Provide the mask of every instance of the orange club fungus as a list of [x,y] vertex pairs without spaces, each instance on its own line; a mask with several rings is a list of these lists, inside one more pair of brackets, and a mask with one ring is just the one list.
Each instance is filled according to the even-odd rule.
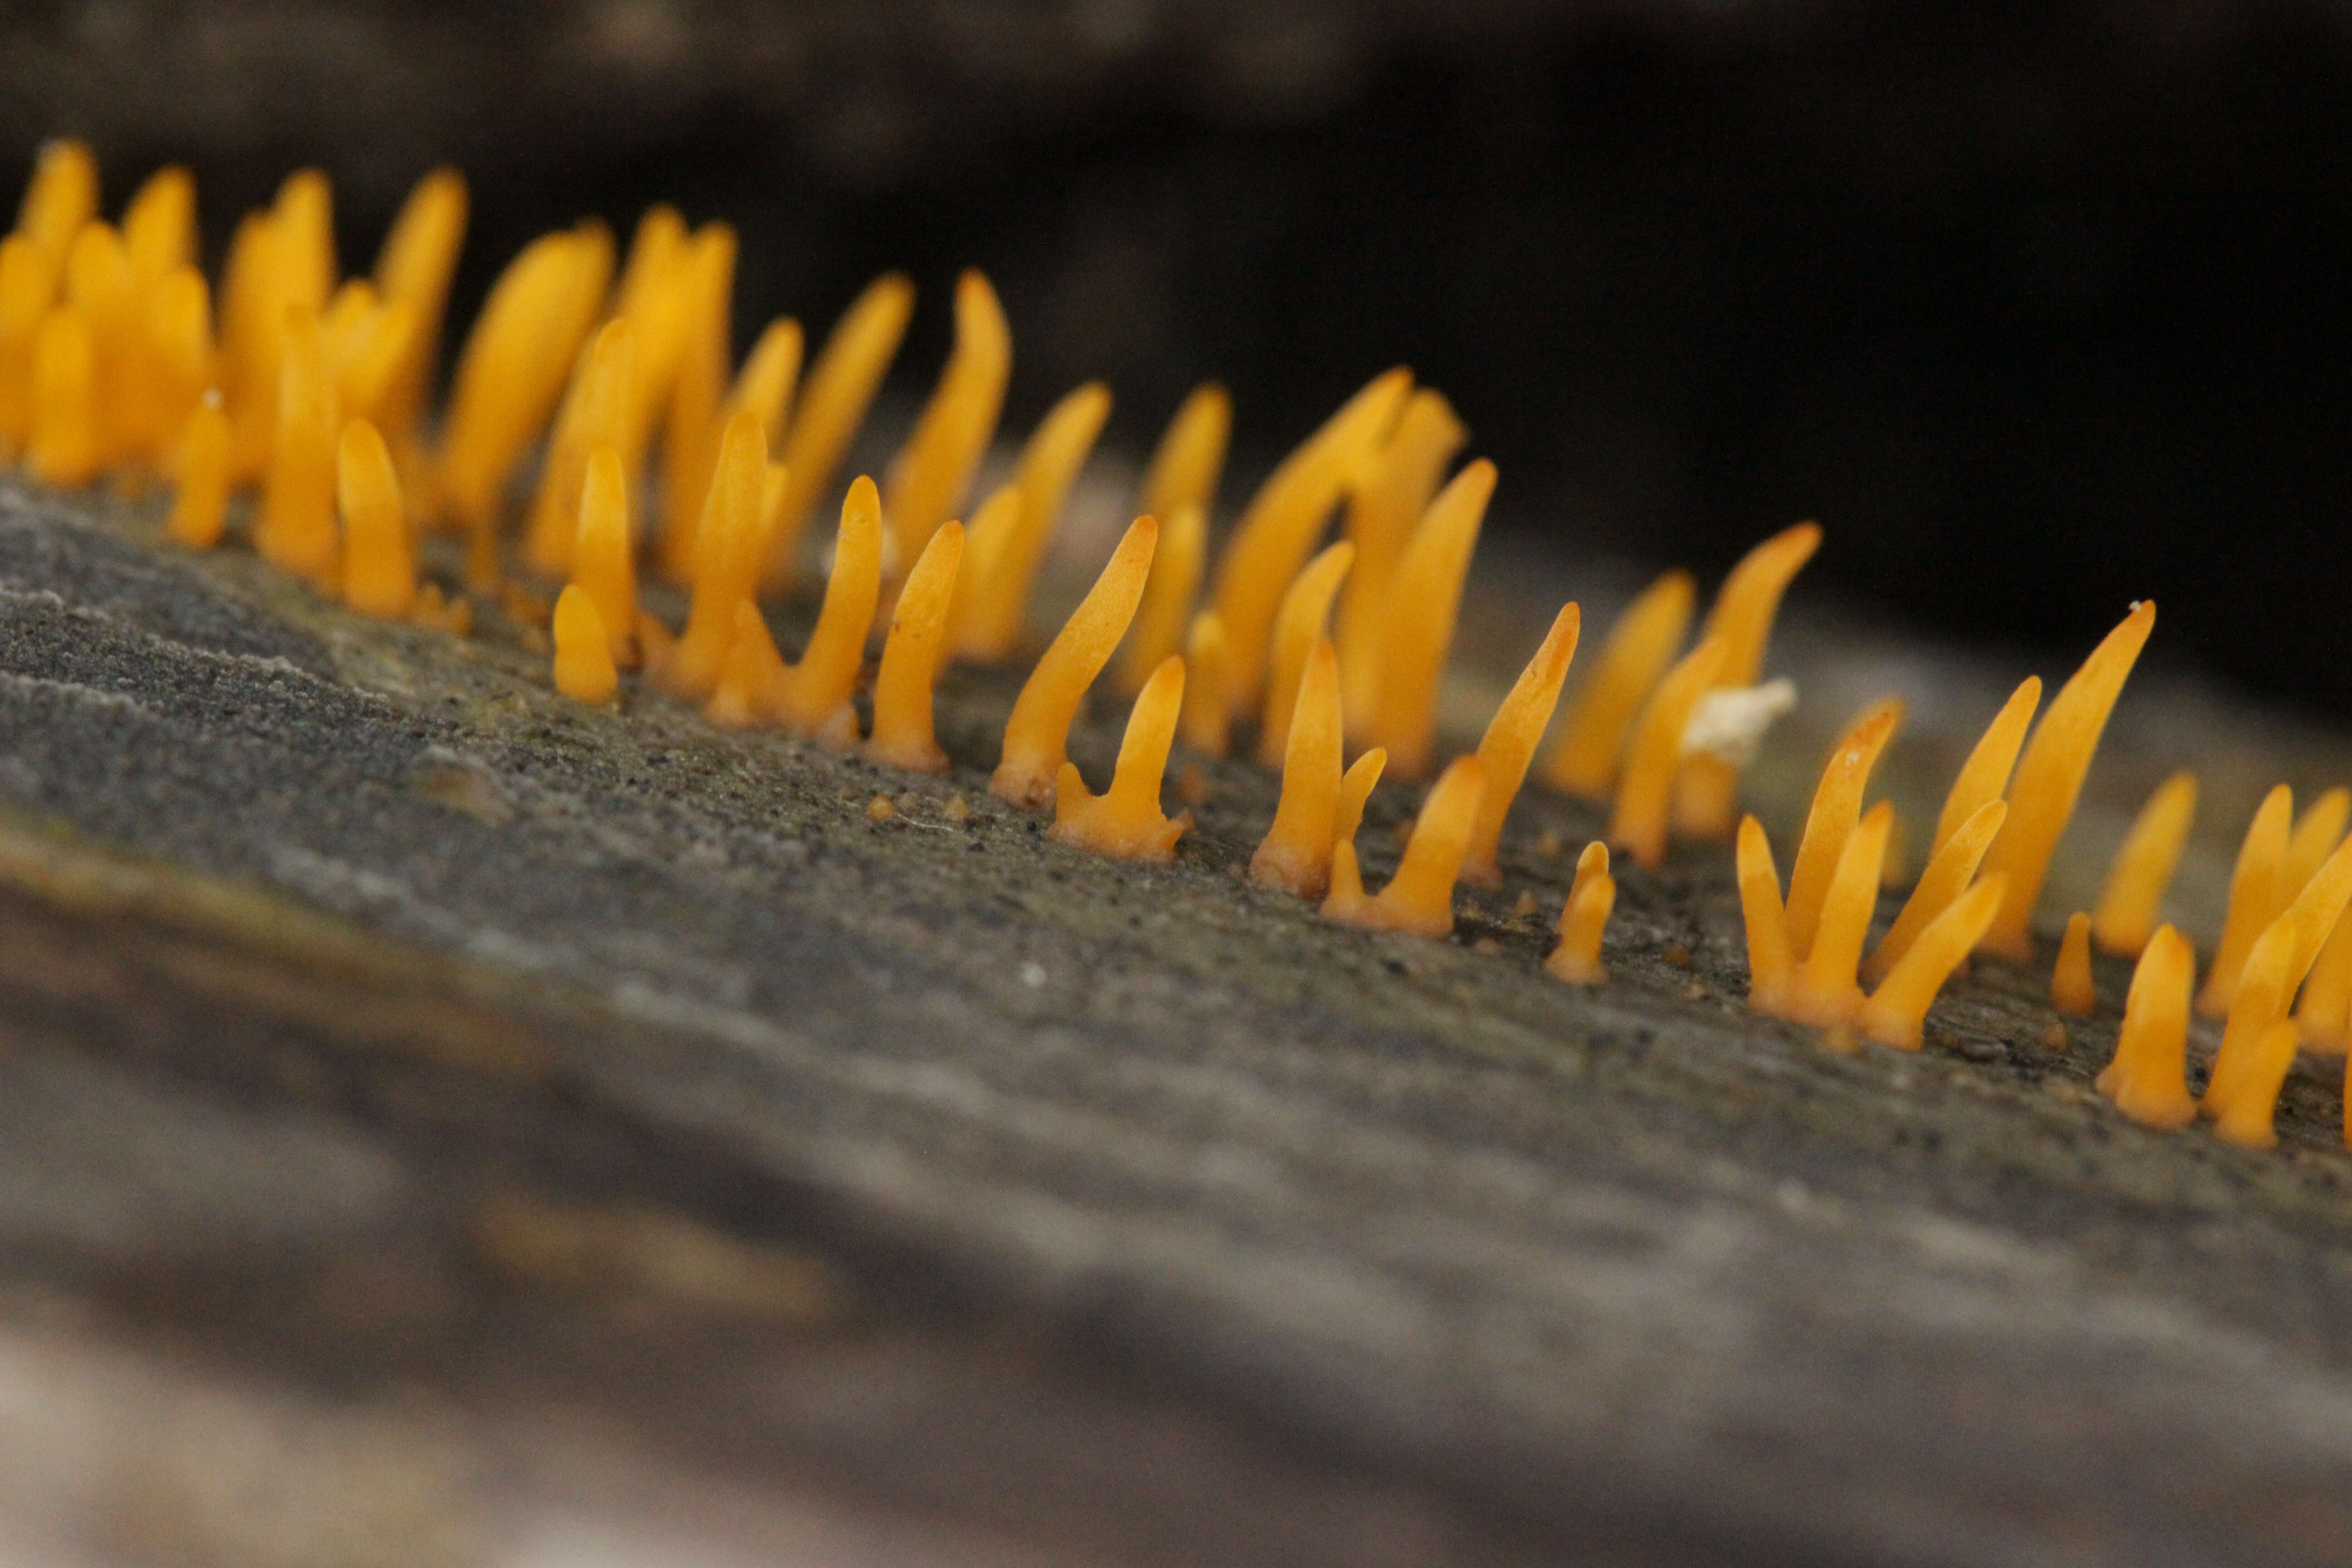
[[950,761],[935,739],[932,693],[966,535],[961,522],[950,521],[932,535],[906,581],[895,607],[874,689],[872,730],[866,754],[875,762],[913,772],[946,773]]
[[[911,320],[913,286],[888,274],[852,302],[805,370],[798,322],[772,321],[739,368],[730,363],[736,236],[656,206],[639,224],[617,278],[614,237],[593,220],[529,244],[499,276],[462,344],[441,416],[429,407],[467,209],[464,181],[436,169],[409,195],[368,278],[341,278],[328,180],[304,169],[235,228],[215,293],[197,267],[195,185],[184,169],[160,170],[108,224],[86,148],[45,147],[0,259],[0,454],[52,485],[172,483],[168,535],[194,549],[221,540],[236,494],[251,494],[256,552],[360,612],[462,631],[476,605],[419,578],[419,530],[460,531],[470,585],[499,586],[509,557],[566,584],[552,611],[552,683],[569,698],[610,703],[629,667],[721,723],[778,726],[844,749],[860,743],[855,699],[887,586],[893,592],[864,756],[908,772],[946,769],[932,715],[934,680],[950,655],[1002,662],[1023,647],[1032,581],[1112,405],[1108,387],[1082,385],[1050,410],[967,527],[954,522],[994,444],[1012,362],[1011,330],[987,280],[968,271],[954,289],[955,344],[883,485],[849,484],[816,625],[797,664],[782,659],[757,596],[796,585],[807,521],[829,496]],[[1352,924],[1445,936],[1458,881],[1494,885],[1507,816],[1529,766],[1558,791],[1613,804],[1607,838],[1641,868],[1662,864],[1671,838],[1738,835],[1735,862],[1757,1010],[1916,1049],[1927,1007],[1972,949],[2026,957],[2034,910],[2109,713],[2153,626],[2154,605],[2137,605],[2047,705],[2029,679],[1994,716],[1949,787],[1917,881],[1866,964],[1860,960],[1895,854],[1893,807],[1863,799],[1902,711],[1892,700],[1864,713],[1830,754],[1782,892],[1762,826],[1738,815],[1740,770],[1784,683],[1758,686],[1780,601],[1822,538],[1807,522],[1759,544],[1727,576],[1691,649],[1692,579],[1669,571],[1625,608],[1569,701],[1558,744],[1535,760],[1577,646],[1577,607],[1563,608],[1471,754],[1439,769],[1438,695],[1496,474],[1483,459],[1446,476],[1467,435],[1446,399],[1397,369],[1372,379],[1274,468],[1209,568],[1210,530],[1234,413],[1221,387],[1198,387],[1171,418],[1143,479],[1139,517],[1021,689],[991,787],[1025,808],[1055,807],[1054,837],[1108,855],[1165,862],[1191,822],[1160,803],[1171,746],[1223,757],[1242,718],[1283,787],[1250,873]],[[2340,1051],[2352,1026],[2352,791],[2327,791],[2297,817],[2283,786],[2249,825],[2201,1007],[2228,1020],[2202,1106],[2224,1139],[2264,1146],[2298,1040]],[[2137,959],[2116,1048],[2098,1084],[2126,1116],[2168,1127],[2193,1118],[2184,1060],[2195,973],[2189,941],[2158,920],[2196,810],[2197,782],[2182,773],[2158,788],[2134,823],[2092,913],[2069,919],[2052,976],[2053,1005],[2077,1016],[2094,1007],[2090,948]],[[1608,847],[1581,854],[1545,971],[1595,984],[1616,888]],[[1368,896],[1354,841],[1369,796],[1391,763],[1401,779],[1436,773],[1389,886]],[[1094,795],[1065,756],[1069,726],[1115,653],[1117,688],[1136,696],[1109,788]],[[690,595],[677,635],[638,604],[640,558]]]
[[2053,973],[2052,1000],[2055,1011],[2067,1016],[2088,1017],[2096,1011],[2096,992],[2091,963],[2090,916],[2079,910],[2069,917]]
[[1544,962],[1545,971],[1553,977],[1574,984],[1591,985],[1604,983],[1609,975],[1601,955],[1602,937],[1613,907],[1616,887],[1610,871],[1607,846],[1596,841],[1588,844],[1578,859],[1574,879],[1557,927],[1558,942]]
[[[1726,578],[1700,631],[1701,639],[1720,640],[1724,652],[1713,683],[1718,689],[1738,689],[1755,686],[1759,681],[1772,625],[1787,585],[1817,550],[1822,535],[1817,523],[1804,522],[1794,526],[1753,548]],[[1729,837],[1736,821],[1739,768],[1722,758],[1701,754],[1689,758],[1677,781],[1674,807],[1674,826],[1677,832],[1695,838]]]
[[[1100,673],[1127,630],[1141,595],[1157,537],[1156,520],[1139,516],[1130,526],[1096,582],[1036,664],[1017,698],[1004,732],[1001,761],[991,780],[991,793],[1025,809],[1041,809],[1053,799],[1066,752],[1066,736],[1091,684]],[[1181,681],[1176,689],[1181,706]]]
[[2198,784],[2194,774],[2184,770],[2166,778],[2144,805],[2117,851],[2092,918],[2092,938],[2101,951],[2118,956],[2137,957],[2151,938],[2165,894],[2170,884],[2197,810]]
[[1591,671],[1571,700],[1559,739],[1541,764],[1541,782],[1554,790],[1596,803],[1606,801],[1615,782],[1629,732],[1641,709],[1675,658],[1693,610],[1696,585],[1688,573],[1666,572],[1624,609],[1611,629]]
[[1465,880],[1480,887],[1499,887],[1503,881],[1497,856],[1504,823],[1549,720],[1577,646],[1580,624],[1580,607],[1572,602],[1559,609],[1545,637],[1491,719],[1476,752],[1486,778],[1478,816],[1462,873]]
[[2000,956],[2021,960],[2032,956],[2030,924],[2054,849],[2068,823],[2110,711],[2155,624],[2155,602],[2143,601],[2097,646],[2052,700],[2026,744],[2007,792],[2011,812],[1986,860],[1987,870],[2007,877],[2007,897],[1983,940],[1983,948]]
[[1447,937],[1454,926],[1453,893],[1475,822],[1478,800],[1484,787],[1484,770],[1475,756],[1465,756],[1450,763],[1429,792],[1408,840],[1396,874],[1379,895],[1366,895],[1351,833],[1335,845],[1329,890],[1321,910],[1326,917],[1347,923],[1433,938]]
[[1328,889],[1334,847],[1337,841],[1342,784],[1342,732],[1337,654],[1329,638],[1318,639],[1302,672],[1288,729],[1280,794],[1273,823],[1252,858],[1249,876],[1260,886],[1282,889],[1307,899],[1320,899]]
[[1172,859],[1177,840],[1192,826],[1189,812],[1169,820],[1160,807],[1160,789],[1181,709],[1186,676],[1181,656],[1171,656],[1155,673],[1133,704],[1109,788],[1098,797],[1087,790],[1075,763],[1065,761],[1057,771],[1055,795],[1055,819],[1046,836],[1059,842],[1117,858],[1163,864]]

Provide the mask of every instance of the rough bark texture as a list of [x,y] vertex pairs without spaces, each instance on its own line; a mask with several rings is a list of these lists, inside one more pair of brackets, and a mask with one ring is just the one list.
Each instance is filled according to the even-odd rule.
[[[1536,964],[1591,814],[1530,793],[1505,844],[1506,891],[1469,896],[1453,943],[1362,934],[1242,880],[1273,781],[1223,763],[1175,867],[1151,871],[1060,849],[983,791],[1013,677],[957,673],[942,710],[954,776],[913,782],[773,734],[733,735],[658,699],[605,713],[558,700],[518,627],[460,642],[324,607],[236,549],[193,558],[157,544],[151,513],[4,489],[0,511],[0,1516],[104,1561],[344,1563],[576,1560],[657,1538],[814,1562],[1366,1563],[2335,1561],[2352,1534],[2351,1163],[2341,1151],[2334,1065],[2307,1061],[2290,1082],[2274,1155],[2126,1123],[2087,1090],[2111,1044],[2123,973],[2104,965],[2102,1016],[2053,1036],[2043,973],[1986,964],[1933,1014],[1927,1051],[1832,1056],[1807,1032],[1750,1016],[1727,854],[1703,847],[1624,880],[1603,990],[1558,985]],[[2010,676],[1819,619],[1783,641],[1810,700],[1757,781],[1777,823],[1794,821],[1822,733],[1864,681],[1910,689],[1919,719],[1892,781],[1916,821]],[[2111,841],[2151,769],[2189,749],[2220,773],[2189,888],[2210,887],[2262,763],[2341,769],[2343,748],[2159,679],[2126,704],[2077,840]],[[1464,707],[1509,674],[1478,648],[1533,645],[1534,568],[1488,586]],[[1415,797],[1385,787],[1361,836],[1377,879]],[[1106,712],[1072,748],[1099,782],[1118,733]]]

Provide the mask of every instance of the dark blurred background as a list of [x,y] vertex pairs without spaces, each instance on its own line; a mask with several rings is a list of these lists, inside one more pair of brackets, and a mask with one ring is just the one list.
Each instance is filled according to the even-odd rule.
[[926,290],[899,376],[919,392],[945,347],[944,284],[967,262],[995,277],[1016,328],[1015,428],[1078,379],[1105,376],[1119,395],[1113,437],[1142,448],[1193,380],[1215,375],[1235,391],[1239,471],[1257,470],[1369,374],[1400,359],[1450,395],[1505,476],[1496,522],[1580,548],[1719,570],[1750,540],[1804,515],[1831,530],[1817,572],[1926,626],[2081,647],[2143,594],[2165,604],[2165,644],[2266,691],[2352,711],[2346,458],[2347,263],[2352,263],[2352,6],[2342,0],[871,0],[775,7],[678,0],[176,5],[101,0],[0,11],[0,142],[22,160],[47,133],[88,135],[108,171],[110,205],[160,160],[194,164],[211,244],[299,162],[336,174],[347,267],[363,267],[406,184],[435,161],[457,162],[473,180],[476,218],[460,310],[529,234],[591,211],[625,227],[656,196],[742,229],[739,329],[789,310],[820,331],[870,274],[901,265]]

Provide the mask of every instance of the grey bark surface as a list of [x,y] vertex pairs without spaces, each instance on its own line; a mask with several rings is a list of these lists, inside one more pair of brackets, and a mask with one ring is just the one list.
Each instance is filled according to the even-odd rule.
[[[913,781],[776,734],[732,734],[653,697],[605,712],[562,700],[515,627],[461,642],[327,607],[236,548],[194,558],[159,544],[151,511],[0,490],[0,1453],[41,1447],[44,1411],[146,1406],[132,1448],[49,1489],[52,1530],[104,1561],[509,1562],[524,1517],[572,1500],[828,1561],[1172,1563],[2338,1562],[2352,1554],[2352,1186],[2334,1065],[2307,1058],[2288,1082],[2276,1154],[2131,1125],[2088,1089],[2111,1047],[2126,971],[2103,961],[2101,1016],[2053,1035],[2045,972],[1983,963],[1931,1013],[1927,1050],[1832,1055],[1809,1032],[1751,1016],[1727,853],[1693,846],[1655,874],[1625,869],[1601,990],[1559,985],[1538,964],[1592,812],[1530,790],[1512,819],[1502,893],[1464,895],[1458,939],[1440,944],[1346,930],[1243,879],[1275,781],[1223,763],[1174,867],[1151,870],[1063,849],[984,792],[1014,675],[956,671],[941,695],[952,777]],[[2149,781],[2169,764],[2209,767],[2209,808],[2184,896],[2208,900],[2255,783],[2342,769],[2344,748],[2158,674],[2122,710],[2050,906],[2073,905]],[[1754,781],[1777,831],[1792,822],[1850,686],[1909,686],[1917,731],[1889,771],[1914,822],[2014,675],[1921,648],[1894,670],[1873,635],[1822,616],[1782,639],[1809,700]],[[1549,584],[1488,596],[1456,686],[1497,690]],[[1361,837],[1377,884],[1418,794],[1384,784]],[[1122,716],[1100,702],[1072,752],[1099,784]]]

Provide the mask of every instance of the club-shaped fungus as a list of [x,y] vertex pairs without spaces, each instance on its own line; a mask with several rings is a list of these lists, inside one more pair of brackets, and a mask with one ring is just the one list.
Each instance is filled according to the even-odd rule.
[[414,604],[416,588],[415,560],[403,508],[400,484],[388,445],[374,426],[362,419],[348,422],[339,439],[336,478],[343,532],[342,597],[352,609],[382,618],[405,618]]
[[1412,385],[1409,373],[1399,368],[1373,379],[1275,468],[1246,507],[1218,560],[1211,598],[1227,641],[1229,699],[1237,716],[1255,718],[1260,712],[1270,639],[1280,600],[1308,558],[1348,481],[1390,431]]
[[2107,635],[2053,698],[2027,742],[2007,792],[2011,812],[1987,858],[1987,873],[1998,871],[2008,879],[2006,900],[1983,940],[1986,952],[2021,961],[2032,956],[2030,922],[2047,874],[2049,861],[2068,822],[2108,716],[2155,623],[2156,603],[2143,600]]
[[1344,541],[1332,543],[1307,563],[1284,595],[1276,619],[1264,708],[1260,721],[1258,763],[1268,769],[1282,765],[1292,714],[1309,653],[1328,636],[1331,606],[1354,562],[1354,545]]
[[1963,894],[1973,883],[1985,854],[2006,816],[2007,804],[1997,798],[1984,802],[1931,858],[1889,930],[1862,968],[1863,978],[1875,981],[1886,975],[1909,950],[1931,922]]
[[1477,751],[1485,776],[1484,793],[1462,875],[1472,885],[1492,888],[1502,885],[1497,856],[1504,824],[1552,713],[1577,646],[1580,624],[1580,606],[1572,603],[1561,606],[1543,640],[1488,722]]
[[557,600],[551,622],[553,685],[562,695],[583,702],[602,703],[610,700],[617,691],[618,675],[611,652],[611,637],[593,597],[577,583],[566,585]]
[[1118,858],[1163,864],[1172,859],[1176,842],[1192,825],[1189,812],[1171,820],[1162,814],[1160,793],[1181,710],[1186,676],[1181,656],[1171,656],[1154,674],[1133,704],[1109,788],[1098,797],[1087,790],[1076,765],[1065,760],[1057,771],[1055,796],[1055,819],[1047,835],[1054,840]]
[[1013,657],[1025,634],[1028,605],[1036,571],[1058,521],[1069,489],[1111,409],[1111,394],[1100,383],[1090,383],[1067,395],[1045,416],[1024,447],[1011,482],[1019,502],[1001,537],[992,540],[982,576],[976,571],[966,595],[961,595],[951,633],[958,655],[979,662],[997,662]]
[[2088,1018],[2096,1011],[2096,992],[2091,963],[2090,916],[2078,910],[2069,917],[2053,973],[2051,995],[2053,1008],[2063,1016]]
[[[2242,970],[2200,1109],[2227,1126],[2242,1131],[2268,1125],[2268,1102],[2276,1096],[2277,1083],[2271,1080],[2267,1032],[2287,1015],[2288,1006],[2352,896],[2352,841],[2335,851],[2255,942]],[[2260,1114],[2246,1102],[2261,1100]]]
[[1379,895],[1366,895],[1351,835],[1335,845],[1329,891],[1321,909],[1325,917],[1350,924],[1441,939],[1451,933],[1454,922],[1453,892],[1475,823],[1478,799],[1484,786],[1483,767],[1475,756],[1465,756],[1450,763],[1428,793],[1395,875]]
[[955,341],[932,395],[891,466],[884,486],[885,514],[899,573],[908,568],[932,532],[957,510],[993,437],[1011,366],[1012,343],[1008,326],[993,289],[978,270],[966,270],[958,280],[954,300]]
[[1282,784],[1274,820],[1250,862],[1250,878],[1260,886],[1283,889],[1307,900],[1319,900],[1328,889],[1333,851],[1336,843],[1342,779],[1342,740],[1336,648],[1328,638],[1317,639],[1297,687],[1282,770]]
[[2117,851],[2092,917],[2092,937],[2100,951],[2117,956],[2137,957],[2151,936],[2195,816],[2199,787],[2194,773],[2184,770],[2169,776],[2149,795]]
[[1994,914],[2005,892],[2004,881],[1997,873],[1974,885],[1947,906],[1929,922],[1854,1014],[1854,1026],[1861,1034],[1881,1044],[1911,1050],[1921,1048],[1926,1012],[1952,973],[1966,959]]
[[807,374],[782,442],[782,460],[787,474],[763,574],[764,585],[775,591],[790,587],[798,575],[800,542],[808,521],[839,468],[892,362],[912,313],[915,288],[902,274],[889,273],[871,283],[841,316]]
[[167,530],[174,541],[192,549],[207,549],[218,544],[226,527],[230,485],[230,432],[222,401],[216,392],[209,392],[188,419],[180,445],[174,474],[175,485],[173,506],[167,521]]
[[1670,670],[1653,691],[1627,742],[1607,839],[1615,847],[1624,850],[1637,867],[1653,869],[1665,861],[1675,782],[1682,761],[1682,741],[1700,698],[1714,685],[1727,650],[1721,639],[1710,637],[1701,641]]
[[1222,622],[1213,610],[1203,610],[1194,616],[1186,634],[1184,654],[1190,673],[1180,727],[1181,740],[1188,748],[1208,757],[1222,758],[1228,753],[1231,727],[1231,687],[1226,643]]
[[991,792],[1021,808],[1039,810],[1053,800],[1058,774],[1066,757],[1066,736],[1087,691],[1126,633],[1142,593],[1156,542],[1157,521],[1147,516],[1135,519],[1093,585],[1032,670],[1017,699],[1004,731],[1001,761],[991,780]]
[[[1786,587],[1818,548],[1822,534],[1817,524],[1804,521],[1754,547],[1727,574],[1700,631],[1701,638],[1720,640],[1725,651],[1713,685],[1727,689],[1752,687],[1759,682],[1772,626]],[[1738,768],[1716,757],[1696,754],[1687,760],[1676,786],[1673,817],[1675,831],[1692,837],[1720,838],[1730,837],[1738,816]]]
[[1543,963],[1547,973],[1559,980],[1582,986],[1604,984],[1609,974],[1601,956],[1601,942],[1615,899],[1615,882],[1610,873],[1607,846],[1593,840],[1580,855],[1573,881],[1557,926],[1559,941]]
[[1442,394],[1419,387],[1410,394],[1387,441],[1370,456],[1361,473],[1349,485],[1344,535],[1356,550],[1356,563],[1343,588],[1336,619],[1335,644],[1339,652],[1343,708],[1349,734],[1360,734],[1371,718],[1376,700],[1381,651],[1388,631],[1384,607],[1388,585],[1417,524],[1444,481],[1445,468],[1467,438],[1466,431]]
[[1696,587],[1690,574],[1675,569],[1661,575],[1627,606],[1612,627],[1591,673],[1571,698],[1559,739],[1541,763],[1541,782],[1552,789],[1597,803],[1609,799],[1633,723],[1679,650],[1695,603]]
[[[1152,565],[1133,624],[1119,653],[1113,671],[1116,688],[1127,696],[1138,692],[1168,655],[1182,651],[1205,557],[1206,513],[1200,502],[1186,502],[1171,513],[1144,512],[1161,519],[1161,530]],[[1199,682],[1199,669],[1189,665],[1187,709],[1195,705],[1192,688]]]
[[2252,945],[2285,904],[2294,890],[2284,886],[2284,861],[2292,831],[2293,800],[2289,785],[2278,784],[2268,793],[2251,819],[2233,866],[2222,931],[2195,1006],[2201,1015],[2215,1017],[2227,1016]]
[[1415,780],[1424,776],[1433,758],[1438,689],[1452,644],[1471,557],[1497,477],[1493,463],[1481,458],[1465,467],[1432,501],[1405,547],[1383,595],[1381,617],[1388,633],[1381,646],[1366,739],[1389,752],[1391,769],[1400,779]]
[[936,531],[911,570],[897,601],[874,688],[872,732],[866,743],[866,755],[875,762],[909,771],[934,773],[946,773],[950,761],[935,738],[933,700],[935,680],[964,544],[962,523],[951,521]]
[[1791,942],[1800,960],[1811,950],[1846,843],[1863,816],[1863,796],[1879,758],[1904,718],[1904,705],[1896,699],[1884,699],[1864,710],[1832,748],[1815,788],[1790,879],[1785,911]]

